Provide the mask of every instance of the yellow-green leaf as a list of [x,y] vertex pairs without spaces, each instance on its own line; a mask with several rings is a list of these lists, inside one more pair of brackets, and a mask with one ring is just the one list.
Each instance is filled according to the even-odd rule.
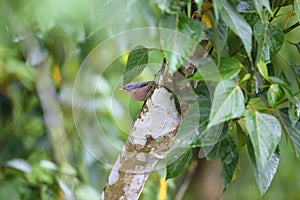
[[260,73],[266,80],[269,80],[268,70],[265,62],[261,61],[257,63],[257,66]]
[[273,84],[269,87],[267,95],[268,99],[268,101],[270,105],[272,108],[276,108],[276,105],[279,99],[282,97],[283,93],[282,89],[280,88],[278,84]]

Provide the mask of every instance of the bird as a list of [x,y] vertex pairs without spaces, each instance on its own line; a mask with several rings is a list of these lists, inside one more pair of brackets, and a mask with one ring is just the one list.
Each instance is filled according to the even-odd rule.
[[140,101],[144,101],[148,99],[152,93],[155,86],[156,85],[154,81],[149,81],[145,82],[131,83],[126,85],[122,88],[119,88],[126,91],[133,100]]

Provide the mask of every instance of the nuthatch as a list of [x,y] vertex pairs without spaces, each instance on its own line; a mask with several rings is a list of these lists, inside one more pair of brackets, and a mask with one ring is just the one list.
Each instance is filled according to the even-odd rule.
[[133,99],[139,101],[143,101],[147,100],[147,99],[151,94],[155,85],[155,82],[153,81],[147,81],[149,82],[145,82],[133,83],[125,85],[122,89],[126,91],[131,97]]

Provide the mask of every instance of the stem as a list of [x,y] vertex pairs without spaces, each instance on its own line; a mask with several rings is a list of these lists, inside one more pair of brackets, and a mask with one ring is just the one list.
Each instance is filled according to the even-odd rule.
[[185,178],[183,183],[179,189],[176,195],[175,200],[181,200],[183,197],[191,182],[195,174],[198,163],[197,161],[193,161],[191,165],[192,169],[190,170],[188,174]]
[[284,133],[285,133],[286,140],[288,141],[289,135],[288,133],[289,131],[285,125],[284,121],[283,121],[278,112],[277,110],[275,113],[276,118],[279,120],[279,124],[280,123]]
[[296,22],[296,23],[289,27],[283,30],[284,35],[285,34],[291,31],[299,26],[300,24],[299,22]]
[[274,16],[270,18],[269,22],[271,23],[272,21],[276,16],[280,10],[281,6],[280,6],[278,7],[277,7],[273,15]]

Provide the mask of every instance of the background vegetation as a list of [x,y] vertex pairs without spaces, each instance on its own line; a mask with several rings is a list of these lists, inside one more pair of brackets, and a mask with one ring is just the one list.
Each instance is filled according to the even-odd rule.
[[[232,56],[236,59],[229,60],[230,66],[237,66],[224,73],[226,79],[236,81],[243,92],[246,106],[253,106],[256,111],[275,116],[282,130],[278,135],[280,139],[279,147],[270,137],[262,138],[249,134],[243,125],[245,115],[231,116],[224,122],[234,130],[229,138],[234,141],[234,155],[237,161],[229,169],[230,176],[224,179],[229,183],[233,180],[224,194],[224,199],[298,199],[297,190],[300,186],[300,171],[299,167],[300,139],[299,115],[300,111],[300,81],[299,38],[300,4],[298,0],[246,1],[248,0],[189,1],[129,0],[125,2],[116,1],[94,0],[10,1],[0,0],[0,195],[0,199],[62,199],[71,198],[73,191],[76,199],[98,199],[107,180],[110,169],[97,160],[83,145],[77,133],[73,119],[72,106],[72,90],[77,73],[86,56],[101,42],[118,33],[141,27],[159,26],[181,31],[189,35],[198,34],[196,30],[189,29],[191,25],[204,31],[213,47],[211,55],[222,70],[221,60]],[[134,120],[142,104],[134,102],[121,92],[112,93],[121,79],[128,58],[128,53],[113,62],[102,74],[103,84],[95,96],[99,104],[97,115],[105,132],[109,132],[112,141],[122,147]],[[140,199],[174,199],[185,179],[193,168],[193,161],[200,163],[197,154],[202,141],[200,137],[192,146],[196,147],[193,158],[185,165],[177,169],[178,178],[163,181],[166,175],[164,170],[151,174]],[[251,155],[251,143],[256,139],[262,139],[273,147],[267,148],[267,156],[278,156],[280,151],[280,163],[272,165],[268,175],[271,179],[264,177],[261,184],[255,184],[259,179],[259,161],[264,166],[268,164],[257,154],[259,150],[254,147]],[[158,68],[147,67],[135,80],[139,81],[152,80]],[[192,181],[184,199],[198,199],[198,189],[196,183]],[[149,62],[161,63],[162,54],[149,51]],[[118,127],[110,107],[112,99],[116,104],[119,112]],[[113,55],[117,48],[122,49],[122,41],[114,41],[118,44],[105,52]],[[104,59],[106,55],[100,55],[90,64],[100,68],[98,60]],[[196,81],[202,81],[201,76],[208,76],[209,72],[203,70],[201,75],[190,78]],[[220,158],[224,163],[225,159],[218,153],[208,155],[208,159]],[[170,60],[174,71],[182,63]],[[249,111],[245,118],[259,117]],[[90,106],[94,106],[94,102],[86,102],[86,110]],[[223,138],[218,142],[225,142],[224,147],[231,146]],[[172,19],[182,19],[173,24]],[[268,120],[260,123],[268,126]],[[130,118],[124,114],[129,111]],[[194,179],[202,179],[195,175]],[[260,194],[267,192],[262,198]],[[91,127],[85,127],[90,132]]]

